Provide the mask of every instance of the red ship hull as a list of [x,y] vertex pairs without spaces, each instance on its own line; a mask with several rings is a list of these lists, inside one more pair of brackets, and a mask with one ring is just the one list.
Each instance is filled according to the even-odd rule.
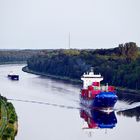
[[105,91],[95,90],[97,91],[93,90],[87,90],[83,89],[81,94],[80,97],[81,104],[89,108],[94,109],[112,109],[117,101],[118,98],[116,94],[115,95],[115,91]]

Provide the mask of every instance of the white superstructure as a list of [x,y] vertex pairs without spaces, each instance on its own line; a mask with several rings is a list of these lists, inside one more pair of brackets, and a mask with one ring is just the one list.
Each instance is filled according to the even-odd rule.
[[83,89],[87,89],[88,87],[89,86],[93,84],[93,82],[99,82],[99,83],[103,80],[103,76],[102,78],[101,74],[94,74],[93,68],[91,68],[91,70],[88,74],[88,72],[83,74],[83,77],[82,75],[81,79],[83,82]]

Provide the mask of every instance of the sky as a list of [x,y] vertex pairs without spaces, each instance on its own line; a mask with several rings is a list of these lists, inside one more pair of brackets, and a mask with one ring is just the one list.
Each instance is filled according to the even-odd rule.
[[110,48],[117,47],[119,44],[129,42],[136,42],[139,47],[140,45],[140,0],[0,0],[0,49],[55,49],[62,48],[69,49],[69,32],[70,34],[70,48],[85,49]]

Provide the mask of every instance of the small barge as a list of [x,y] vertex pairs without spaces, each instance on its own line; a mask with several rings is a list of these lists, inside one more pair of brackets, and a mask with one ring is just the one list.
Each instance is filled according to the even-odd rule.
[[19,80],[19,75],[12,73],[10,73],[10,75],[9,73],[7,77],[12,80]]

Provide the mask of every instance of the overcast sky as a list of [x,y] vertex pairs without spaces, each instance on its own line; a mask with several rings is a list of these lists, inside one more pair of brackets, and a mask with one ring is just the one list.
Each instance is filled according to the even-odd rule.
[[9,49],[13,48],[26,49],[37,49],[46,48],[44,49],[53,48],[51,49],[60,48],[68,48],[68,36],[70,31],[71,41],[71,48],[106,48],[110,48],[118,46],[118,44],[132,41],[137,43],[140,47],[140,0],[0,0],[0,49]]

